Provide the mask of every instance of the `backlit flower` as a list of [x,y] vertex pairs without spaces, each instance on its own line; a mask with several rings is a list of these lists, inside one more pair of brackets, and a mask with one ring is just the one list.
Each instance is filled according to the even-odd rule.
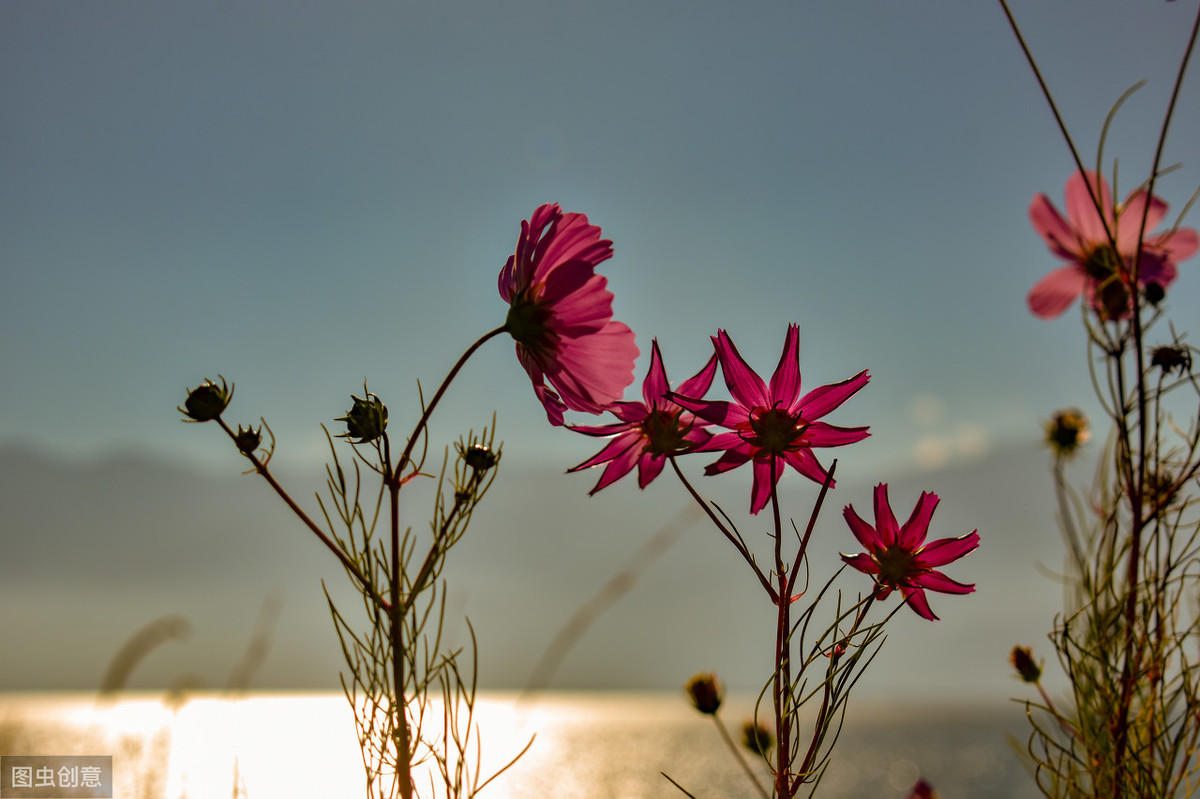
[[597,265],[612,256],[612,241],[600,238],[600,228],[589,224],[585,215],[563,212],[557,204],[541,205],[528,221],[524,221],[516,249],[501,271],[498,279],[499,295],[510,304],[505,327],[515,340],[518,359],[526,370],[552,424],[562,426],[566,409],[599,414],[620,398],[633,379],[633,370],[638,351],[631,328],[612,319],[612,294],[606,289],[607,279],[594,273]]
[[[568,470],[574,472],[607,463],[607,467],[590,493],[593,494],[624,476],[637,466],[639,487],[644,488],[662,472],[667,456],[691,451],[711,438],[706,425],[666,396],[670,389],[657,340],[653,342],[650,368],[643,382],[643,402],[620,401],[608,409],[622,421],[613,424],[594,426],[570,426],[572,430],[588,435],[613,437],[609,444],[592,458]],[[696,375],[680,384],[679,390],[684,394],[703,395],[709,388],[716,371],[716,358],[715,354]]]
[[923,618],[934,620],[938,618],[929,607],[925,594],[926,589],[948,594],[965,594],[975,591],[974,586],[957,582],[935,569],[961,558],[979,546],[977,530],[957,538],[947,538],[925,543],[931,517],[939,501],[936,494],[923,492],[909,519],[901,526],[890,508],[886,484],[879,484],[874,491],[875,526],[868,525],[849,505],[844,508],[844,516],[853,534],[868,551],[854,555],[842,554],[842,559],[852,567],[873,577],[877,585],[875,597],[884,598],[898,588],[912,609]]
[[[1179,228],[1152,235],[1151,231],[1162,222],[1168,211],[1167,203],[1140,190],[1131,193],[1124,203],[1114,208],[1108,182],[1094,171],[1073,174],[1065,184],[1066,220],[1045,194],[1036,195],[1029,208],[1031,223],[1053,253],[1068,264],[1052,271],[1034,286],[1027,297],[1030,310],[1041,318],[1057,317],[1083,293],[1092,307],[1107,319],[1128,316],[1131,300],[1133,266],[1144,212],[1146,216],[1146,232],[1138,273],[1138,287],[1146,291],[1151,300],[1161,299],[1162,293],[1177,276],[1177,263],[1194,255],[1200,247],[1200,238],[1193,228]],[[1089,184],[1097,190],[1104,216],[1098,213],[1088,189]]]
[[687,396],[682,392],[668,394],[672,399],[704,420],[729,430],[715,435],[700,451],[725,451],[722,456],[706,468],[706,475],[720,474],[752,461],[754,475],[751,504],[751,514],[764,508],[786,465],[819,483],[826,481],[827,473],[812,453],[812,448],[839,446],[860,441],[868,436],[867,427],[842,428],[817,421],[862,388],[870,379],[866,369],[842,382],[821,387],[801,396],[801,377],[799,367],[799,330],[795,323],[788,330],[782,355],[768,386],[744,361],[726,332],[721,329],[713,340],[726,384],[735,401],[709,401]]

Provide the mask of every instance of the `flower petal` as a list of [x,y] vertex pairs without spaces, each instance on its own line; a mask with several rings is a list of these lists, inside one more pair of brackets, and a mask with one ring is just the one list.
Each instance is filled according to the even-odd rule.
[[880,483],[874,489],[873,498],[874,512],[878,537],[884,548],[891,546],[898,542],[899,526],[890,506],[888,495],[888,484]]
[[798,396],[801,388],[801,376],[799,366],[799,325],[790,323],[786,334],[783,352],[771,379],[769,389],[771,406],[778,405],[785,408],[790,408]]
[[852,567],[866,574],[875,575],[879,574],[880,570],[878,563],[866,553],[860,553],[852,556],[844,554],[840,555],[843,561]]
[[954,580],[939,571],[932,570],[922,574],[913,580],[914,584],[926,589],[937,591],[943,593],[960,595],[975,592],[975,584],[965,584]]
[[709,389],[715,375],[718,361],[715,352],[705,365],[697,374],[681,383],[678,388],[678,393],[690,397],[702,397]]
[[940,619],[933,612],[928,603],[923,589],[901,586],[901,592],[909,606],[921,617],[931,621]]
[[771,400],[765,383],[746,363],[725,331],[719,330],[717,336],[713,338],[715,349],[720,362],[727,387],[735,399],[747,409],[758,407],[771,407]]
[[1087,279],[1081,267],[1073,264],[1055,269],[1039,281],[1030,291],[1027,297],[1028,308],[1036,316],[1045,319],[1055,318],[1068,308],[1083,292]]
[[784,469],[783,459],[773,456],[763,459],[754,458],[753,469],[754,475],[750,511],[752,515],[758,513],[767,503],[772,493],[772,489],[778,481]]
[[819,387],[808,393],[791,407],[792,412],[801,412],[804,418],[810,422],[820,418],[839,406],[869,382],[870,376],[866,369],[852,377],[837,383]]
[[915,560],[915,565],[921,568],[929,568],[946,565],[964,556],[978,547],[980,539],[976,530],[970,533],[956,538],[945,538],[931,542],[922,549]]
[[[862,546],[872,553],[886,546],[876,529],[861,518],[850,504],[843,508],[843,515],[852,533]],[[871,573],[878,573],[877,568]]]
[[1074,230],[1060,214],[1046,195],[1038,193],[1034,198],[1028,210],[1030,220],[1035,230],[1044,240],[1053,253],[1064,260],[1075,261],[1081,254],[1079,244]]
[[[909,518],[901,527],[898,539],[898,543],[901,548],[910,551],[916,550],[926,539],[931,518],[939,502],[939,498],[935,493],[923,491]],[[949,561],[942,561],[939,565]]]
[[[1106,179],[1090,169],[1083,173],[1077,172],[1068,179],[1065,190],[1066,207],[1068,216],[1079,238],[1091,244],[1101,244],[1109,240],[1104,220],[1112,221],[1114,217],[1111,193]],[[1089,183],[1096,192],[1102,208],[1102,214],[1097,212],[1096,205],[1089,190]]]
[[660,407],[665,400],[664,396],[670,388],[657,339],[655,337],[652,341],[651,363],[646,377],[643,383],[643,397],[647,409]]
[[868,427],[858,427],[850,428],[840,427],[821,422],[816,422],[809,427],[805,434],[804,441],[811,447],[828,447],[841,446],[858,442],[870,436]]

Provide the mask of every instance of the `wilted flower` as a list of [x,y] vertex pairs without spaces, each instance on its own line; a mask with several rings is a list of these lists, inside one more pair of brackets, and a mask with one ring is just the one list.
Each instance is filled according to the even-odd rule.
[[685,685],[685,690],[694,707],[702,713],[711,715],[716,713],[723,701],[723,688],[715,674],[710,672],[695,674]]
[[1190,370],[1192,366],[1191,350],[1184,346],[1158,346],[1151,352],[1151,365],[1159,367],[1165,374],[1169,374],[1173,371],[1177,370],[1182,374]]
[[388,409],[374,393],[368,393],[365,399],[352,395],[353,406],[346,416],[335,420],[346,423],[347,431],[339,436],[350,439],[355,443],[367,443],[380,437],[385,431],[388,419]]
[[239,425],[238,431],[235,437],[235,443],[240,452],[247,455],[251,455],[257,450],[261,443],[262,438],[261,433],[261,428],[257,429],[250,427],[244,427]]
[[[643,402],[619,401],[609,409],[621,422],[595,426],[569,426],[574,431],[593,436],[613,436],[612,441],[594,457],[568,470],[573,472],[608,463],[596,486],[588,493],[593,494],[624,476],[637,466],[639,487],[644,488],[661,473],[668,456],[693,450],[710,439],[711,435],[705,428],[706,424],[666,396],[670,389],[657,340],[653,341],[650,367],[643,384]],[[716,370],[715,354],[697,374],[680,384],[679,392],[686,395],[702,395],[709,389]]]
[[1050,420],[1045,423],[1045,440],[1058,457],[1069,457],[1075,454],[1079,448],[1090,439],[1089,419],[1076,407],[1057,411]]
[[1034,660],[1032,649],[1028,647],[1014,646],[1009,659],[1011,664],[1017,673],[1024,682],[1035,684],[1039,682],[1042,670],[1040,665]]
[[516,249],[499,274],[499,295],[510,304],[505,327],[515,340],[518,359],[526,370],[552,424],[562,426],[566,409],[599,414],[622,397],[625,387],[633,382],[633,370],[638,351],[631,328],[612,319],[612,294],[606,289],[607,279],[594,273],[597,265],[612,256],[612,241],[600,238],[600,228],[589,224],[586,215],[562,212],[557,204],[540,205],[529,221],[524,221]]
[[875,527],[868,525],[848,504],[844,510],[844,516],[852,532],[867,551],[853,556],[842,554],[842,559],[856,569],[873,576],[877,584],[876,597],[885,598],[893,589],[899,589],[909,605],[919,615],[932,621],[938,618],[929,607],[925,594],[925,589],[952,594],[965,594],[975,591],[973,584],[962,584],[934,569],[959,559],[979,546],[977,530],[957,538],[945,538],[925,544],[932,515],[939,501],[936,494],[923,492],[909,519],[901,526],[897,522],[889,503],[886,484],[878,484],[874,492]]
[[[1143,242],[1137,273],[1138,287],[1146,291],[1148,300],[1158,301],[1177,274],[1177,263],[1190,257],[1200,248],[1200,237],[1193,228],[1175,228],[1154,236],[1149,234],[1166,216],[1168,205],[1157,197],[1150,197],[1144,189],[1131,193],[1124,203],[1114,208],[1108,182],[1094,171],[1073,174],[1066,183],[1065,195],[1068,220],[1064,219],[1046,195],[1037,194],[1028,209],[1031,222],[1053,253],[1068,264],[1052,271],[1034,286],[1028,296],[1029,309],[1037,316],[1050,319],[1059,315],[1081,294],[1085,293],[1092,308],[1108,319],[1128,316],[1134,268],[1142,219],[1145,213],[1147,236]],[[1089,184],[1095,189],[1104,215],[1098,214],[1088,188]]]
[[867,427],[846,428],[833,426],[816,420],[835,409],[870,381],[866,369],[842,382],[820,387],[801,396],[798,325],[790,324],[782,355],[768,386],[744,361],[726,332],[721,329],[713,340],[726,384],[735,401],[708,401],[673,392],[667,396],[705,421],[730,430],[716,435],[698,451],[726,450],[722,456],[706,468],[706,475],[720,474],[753,460],[752,513],[756,514],[766,505],[774,485],[788,465],[810,479],[823,484],[828,474],[812,453],[812,448],[839,446],[860,441],[868,436]]
[[219,418],[230,402],[233,392],[233,386],[227,384],[224,378],[219,376],[221,383],[220,387],[210,379],[206,379],[204,383],[194,389],[189,390],[184,406],[177,409],[192,420],[198,422],[206,422]]
[[748,720],[742,724],[742,742],[745,747],[757,755],[765,757],[773,745],[773,737],[771,732],[764,726],[753,720]]

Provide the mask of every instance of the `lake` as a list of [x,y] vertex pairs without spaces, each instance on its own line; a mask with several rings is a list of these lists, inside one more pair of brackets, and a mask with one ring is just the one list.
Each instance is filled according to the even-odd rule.
[[[123,799],[206,799],[210,797],[292,799],[363,796],[362,765],[349,708],[341,695],[263,693],[228,699],[201,694],[174,708],[164,704],[159,695],[130,695],[116,702],[99,703],[89,694],[0,694],[0,755],[112,755],[115,797]],[[748,799],[757,795],[725,747],[711,720],[695,712],[679,693],[564,693],[550,692],[520,701],[515,694],[485,693],[475,708],[483,744],[483,772],[490,773],[516,754],[536,734],[529,752],[480,794],[493,799],[552,797],[559,799],[678,799],[684,796],[660,774],[664,771],[700,799]],[[852,708],[818,797],[902,797],[920,776],[932,782],[942,799],[1022,799],[1039,795],[1008,742],[1007,732],[1026,735],[1019,706],[907,708],[864,704]],[[750,700],[728,699],[721,712],[734,736],[753,710]]]

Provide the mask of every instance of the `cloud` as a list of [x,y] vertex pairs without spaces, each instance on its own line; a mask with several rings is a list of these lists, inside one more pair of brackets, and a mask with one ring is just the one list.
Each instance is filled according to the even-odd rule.
[[919,466],[925,469],[934,469],[945,465],[954,460],[976,460],[987,454],[991,449],[991,440],[984,428],[974,423],[961,423],[946,431],[941,431],[921,436],[913,446],[913,456]]

